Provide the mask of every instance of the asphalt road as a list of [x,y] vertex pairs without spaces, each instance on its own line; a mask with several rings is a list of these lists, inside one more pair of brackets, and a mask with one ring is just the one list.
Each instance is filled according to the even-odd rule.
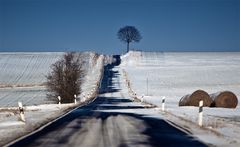
[[144,112],[149,111],[140,103],[131,101],[128,96],[126,87],[124,87],[123,81],[117,68],[108,67],[108,70],[105,70],[105,75],[103,79],[99,96],[95,100],[95,101],[74,111],[56,122],[48,126],[41,131],[34,134],[24,139],[17,142],[10,146],[42,146],[46,147],[57,146],[67,146],[72,147],[76,146],[89,147],[117,147],[138,146],[136,147],[145,146],[178,146],[185,146],[183,147],[191,146],[195,147],[200,146],[207,146],[188,134],[174,127],[162,119],[153,118],[139,112],[143,111]]

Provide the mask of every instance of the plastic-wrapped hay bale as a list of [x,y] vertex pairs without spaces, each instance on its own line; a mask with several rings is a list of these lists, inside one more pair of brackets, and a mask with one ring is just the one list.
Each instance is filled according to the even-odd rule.
[[210,95],[211,99],[212,97],[213,102],[212,106],[215,107],[231,108],[236,108],[238,104],[238,100],[236,95],[232,92],[228,91],[221,91]]
[[211,106],[211,105],[213,101],[210,97],[208,93],[202,90],[197,90],[191,94],[183,96],[180,100],[179,102],[179,106],[199,106],[199,103],[202,99],[203,101],[203,106],[207,106],[207,107]]

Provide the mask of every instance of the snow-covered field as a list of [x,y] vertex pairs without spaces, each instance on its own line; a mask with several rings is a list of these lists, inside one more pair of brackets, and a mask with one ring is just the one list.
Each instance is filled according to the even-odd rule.
[[[174,115],[190,122],[197,123],[198,119],[198,107],[179,107],[178,104],[179,100],[186,94],[190,94],[196,90],[201,89],[211,94],[219,91],[228,90],[236,94],[239,99],[240,97],[240,52],[219,52],[221,53],[209,52],[193,53],[189,52],[177,53],[171,52],[167,53],[163,52],[130,52],[127,54],[122,56],[121,68],[127,71],[131,84],[132,88],[140,99],[143,95],[145,101],[161,106],[162,97],[166,96],[166,112]],[[225,138],[225,145],[240,145],[240,139],[239,135],[240,131],[240,107],[238,103],[237,109],[213,108],[208,108],[204,107],[204,111],[203,124],[205,129],[210,130]],[[206,142],[210,139],[203,136],[198,137]],[[183,126],[187,127],[186,125],[182,124]]]
[[0,106],[2,107],[13,106],[17,106],[17,101],[22,101],[24,105],[39,104],[43,104],[45,100],[46,90],[43,85],[47,78],[45,77],[50,70],[50,65],[57,61],[64,54],[60,52],[52,53],[41,52],[43,53],[0,53],[0,70],[1,68],[0,77]]
[[[24,105],[34,105],[50,103],[46,98],[46,89],[44,85],[46,81],[46,76],[50,70],[50,66],[59,59],[63,56],[64,52],[44,52],[36,53],[38,52],[28,53],[23,53],[0,53],[0,70],[1,68],[0,77],[0,107],[17,106],[17,101],[22,101]],[[87,81],[91,80],[92,76],[96,71],[93,63],[94,53],[86,52],[81,56],[85,62],[84,71],[87,72],[86,78],[83,80]],[[82,91],[87,91],[83,88],[92,88],[87,86],[88,82],[84,82]]]
[[[87,98],[93,98],[97,90],[97,83],[100,81],[102,74],[101,74],[104,62],[102,55],[98,56],[94,53],[90,52],[84,52],[81,57],[84,62],[84,70],[86,74],[83,79],[83,82],[81,87],[82,93],[77,98],[78,104],[63,104],[60,106],[46,99],[46,89],[44,85],[46,81],[46,76],[49,71],[50,73],[50,66],[60,58],[62,57],[64,53],[56,52],[58,53],[52,52],[50,53],[43,52],[39,53],[0,53],[0,70],[1,68],[0,77],[0,146],[6,143],[23,135],[31,132],[37,128],[63,114],[67,111],[77,106],[82,105]],[[18,101],[22,102],[24,106],[25,115],[26,119],[26,124],[20,121],[19,120],[19,113],[17,105]]]

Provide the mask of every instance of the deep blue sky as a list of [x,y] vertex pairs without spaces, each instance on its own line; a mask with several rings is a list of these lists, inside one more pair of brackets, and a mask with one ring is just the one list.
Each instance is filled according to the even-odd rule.
[[240,0],[0,0],[0,51],[58,51],[81,50],[94,50],[100,53],[117,54],[124,52],[126,49],[126,45],[118,40],[116,35],[119,28],[128,25],[133,25],[141,32],[143,39],[138,43],[130,44],[130,48],[133,48],[148,51],[240,51]]

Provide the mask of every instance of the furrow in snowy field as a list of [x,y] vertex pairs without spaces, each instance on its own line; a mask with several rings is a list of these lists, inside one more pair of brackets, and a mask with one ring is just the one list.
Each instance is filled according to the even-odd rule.
[[[46,80],[46,75],[50,70],[50,66],[63,56],[64,53],[60,52],[55,52],[27,53],[0,53],[0,70],[1,68],[0,77],[0,107],[17,106],[17,101],[22,101],[24,105],[33,105],[49,103],[49,102],[46,98],[46,89],[43,84]],[[95,54],[91,52],[84,52],[81,56],[81,60],[83,60],[85,64],[84,71],[87,71],[86,75],[88,79],[84,79],[82,91],[87,91],[91,90],[94,86],[94,82],[97,80],[97,76],[95,76],[99,71],[101,67],[97,60],[95,65],[92,60],[94,60]]]
[[[22,87],[12,87],[0,88],[0,147],[11,141],[29,133],[33,131],[52,120],[57,118],[76,106],[83,105],[85,101],[78,101],[83,99],[83,94],[91,94],[85,100],[94,98],[97,91],[97,85],[100,80],[102,75],[104,55],[96,56],[96,53],[88,52],[84,52],[81,57],[82,60],[85,61],[84,67],[83,67],[86,72],[87,79],[83,77],[83,82],[81,87],[82,91],[81,95],[77,96],[78,102],[77,104],[61,104],[60,106],[57,104],[45,104],[50,102],[46,100],[46,89],[44,86]],[[39,80],[34,80],[34,78],[29,78],[40,74],[36,73],[40,69],[32,67],[36,65],[43,70],[44,70],[44,74],[48,73],[50,64],[54,63],[60,57],[59,53],[53,55],[54,57],[49,60],[45,60],[44,56],[41,56],[42,53],[26,53],[33,56],[38,55],[39,63],[32,60],[33,62],[29,64],[27,73],[29,73],[26,77],[25,73],[18,82],[18,84],[22,82],[25,83],[27,82],[34,83],[46,81],[45,77]],[[26,124],[25,124],[19,120],[19,111],[17,105],[17,101],[22,101],[24,105],[24,110],[25,114]],[[5,65],[6,60],[4,60],[6,53],[0,54],[0,69],[2,66],[1,65]],[[26,61],[22,62],[19,56],[18,61],[20,63],[25,63]],[[52,53],[43,53],[51,56]],[[16,66],[14,62],[11,66]],[[12,82],[10,78],[6,80]],[[7,77],[7,73],[1,75],[6,75],[5,78]],[[16,74],[16,79],[19,76]],[[12,62],[9,59],[8,62]],[[36,64],[40,64],[39,66]],[[6,65],[9,66],[9,64]]]

